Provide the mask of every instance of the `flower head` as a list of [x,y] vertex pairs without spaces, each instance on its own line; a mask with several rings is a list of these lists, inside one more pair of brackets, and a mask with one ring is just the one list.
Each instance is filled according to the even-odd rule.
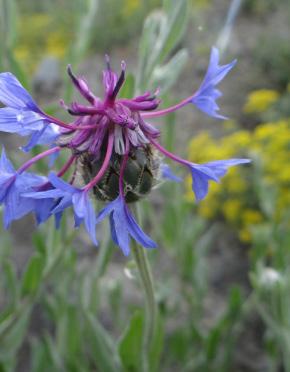
[[111,233],[113,241],[122,249],[123,253],[127,256],[130,252],[129,241],[131,237],[137,242],[141,245],[146,248],[154,248],[157,246],[155,242],[143,232],[139,226],[130,212],[129,209],[121,195],[113,201],[108,204],[99,214],[97,218],[97,222],[99,222],[105,218],[108,214],[110,217],[110,221]]
[[226,117],[218,114],[217,111],[219,111],[219,107],[215,101],[223,94],[214,87],[224,78],[229,71],[233,68],[237,61],[235,60],[228,64],[219,66],[219,50],[213,47],[211,53],[210,59],[209,66],[203,81],[198,90],[192,98],[191,102],[195,105],[202,111],[210,116],[220,119],[225,119]]
[[[15,170],[11,162],[7,157],[4,148],[2,151],[0,162],[0,186],[1,190],[0,195],[0,204],[4,204],[4,213],[3,215],[5,228],[8,228],[13,220],[16,220],[33,211],[37,207],[22,195],[29,192],[39,185],[43,184],[45,181],[45,177],[40,176],[30,173],[25,172],[24,169]],[[42,214],[40,210],[37,213]]]
[[31,136],[28,144],[22,150],[29,151],[34,146],[38,144],[46,144],[53,143],[59,135],[58,127],[51,122],[49,116],[44,114],[29,94],[23,87],[14,75],[8,72],[0,74],[0,102],[1,102],[8,107],[0,108],[0,131],[11,133],[16,133],[22,136]]
[[[147,92],[133,98],[118,98],[118,94],[125,80],[126,64],[122,62],[120,75],[111,70],[109,58],[106,56],[106,69],[103,73],[104,99],[97,97],[91,90],[84,78],[74,75],[70,65],[67,71],[75,87],[88,104],[74,102],[67,106],[62,100],[61,104],[73,118],[69,124],[49,115],[40,109],[29,94],[11,73],[0,73],[0,100],[6,107],[0,109],[0,130],[25,136],[30,134],[30,140],[23,150],[28,151],[36,144],[48,144],[50,148],[29,160],[16,171],[3,150],[0,162],[0,203],[4,204],[4,222],[7,227],[13,219],[17,219],[33,211],[39,224],[55,215],[57,227],[65,210],[69,208],[73,209],[76,228],[83,223],[93,242],[97,245],[95,229],[97,223],[109,215],[112,238],[126,256],[130,251],[130,238],[146,248],[156,248],[156,243],[140,229],[128,206],[148,194],[161,177],[177,182],[181,181],[162,160],[160,154],[184,166],[192,175],[194,193],[198,202],[207,195],[209,181],[218,182],[230,166],[248,162],[248,159],[232,159],[201,164],[194,164],[171,153],[159,144],[160,131],[147,120],[175,111],[191,102],[210,116],[221,118],[217,113],[218,107],[214,101],[221,95],[215,87],[233,66],[235,62],[220,67],[218,52],[214,47],[211,54],[210,63],[205,77],[197,92],[174,106],[161,110],[156,110],[161,102],[158,96],[159,91]],[[44,156],[54,157],[61,151],[66,150],[72,153],[67,161],[57,173],[50,173],[48,177],[39,176],[26,171]],[[107,203],[96,218],[92,198],[93,194],[99,202]]]

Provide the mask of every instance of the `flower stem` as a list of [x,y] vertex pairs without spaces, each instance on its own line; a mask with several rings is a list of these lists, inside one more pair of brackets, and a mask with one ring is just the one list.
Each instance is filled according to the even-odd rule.
[[143,372],[150,372],[149,364],[150,350],[150,346],[155,335],[156,330],[157,310],[155,299],[154,289],[152,275],[150,266],[149,262],[147,258],[145,249],[134,242],[132,245],[132,252],[138,269],[143,287],[144,288],[146,305],[145,312],[145,322],[143,328],[143,351],[142,355],[143,367]]

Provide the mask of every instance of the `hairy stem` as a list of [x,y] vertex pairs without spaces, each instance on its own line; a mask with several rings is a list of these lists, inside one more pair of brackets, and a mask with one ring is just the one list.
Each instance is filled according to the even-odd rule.
[[143,351],[142,355],[143,359],[143,372],[149,372],[150,370],[149,366],[150,346],[155,335],[156,328],[157,312],[157,308],[155,300],[154,288],[151,270],[149,262],[147,258],[145,249],[134,242],[132,245],[132,252],[139,272],[145,295],[146,306],[145,309],[145,323],[143,327]]

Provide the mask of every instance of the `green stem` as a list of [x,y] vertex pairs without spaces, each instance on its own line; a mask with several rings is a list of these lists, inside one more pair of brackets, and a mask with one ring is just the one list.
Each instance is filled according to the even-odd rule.
[[146,372],[150,371],[149,366],[150,346],[155,335],[156,328],[157,312],[152,275],[149,262],[147,258],[146,253],[144,248],[134,243],[132,246],[132,252],[138,269],[145,294],[146,307],[145,314],[145,320],[143,336],[143,371]]

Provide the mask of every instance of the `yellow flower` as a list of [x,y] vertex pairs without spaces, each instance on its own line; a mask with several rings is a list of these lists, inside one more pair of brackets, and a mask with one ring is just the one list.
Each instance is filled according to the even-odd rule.
[[228,137],[227,137],[225,142],[231,142],[235,149],[237,149],[237,147],[241,148],[241,147],[243,148],[250,145],[251,143],[251,133],[245,130],[242,130],[235,133]]
[[63,58],[65,54],[66,50],[67,41],[64,36],[62,32],[58,31],[54,32],[52,32],[48,35],[47,40],[47,50],[48,54],[52,55],[59,58]]
[[249,243],[250,242],[252,238],[250,230],[248,228],[244,228],[239,231],[239,237],[241,241],[245,243]]
[[240,174],[233,175],[235,176],[230,175],[225,178],[226,186],[226,191],[230,193],[237,194],[241,194],[247,190],[247,185],[248,183],[244,178],[243,179],[241,174]]
[[234,199],[230,199],[226,201],[225,201],[222,207],[222,208],[225,218],[231,222],[237,222],[241,213],[242,205],[241,201],[239,200]]
[[274,90],[266,89],[262,89],[260,90],[256,90],[250,93],[248,97],[247,101],[244,107],[244,112],[247,113],[260,113],[264,111],[270,107],[273,103],[277,101],[279,97],[279,93]]
[[207,219],[211,219],[215,216],[218,205],[216,205],[216,208],[213,208],[213,206],[209,199],[207,199],[201,203],[199,207],[199,211],[201,216]]
[[251,209],[247,209],[243,211],[242,212],[242,220],[246,226],[247,226],[259,223],[263,221],[263,217],[261,213],[259,211]]
[[[261,124],[253,132],[242,130],[215,140],[207,133],[200,134],[190,142],[189,153],[190,160],[202,163],[216,159],[223,159],[235,157],[248,157],[253,159],[254,172],[249,172],[246,168],[242,170],[237,168],[230,169],[220,185],[211,182],[208,197],[198,205],[199,212],[204,218],[213,219],[223,214],[227,224],[238,231],[240,239],[244,242],[250,242],[252,238],[251,231],[251,226],[264,222],[265,218],[262,212],[259,196],[249,190],[260,190],[259,185],[264,190],[269,189],[269,198],[275,203],[271,207],[274,212],[274,220],[278,223],[283,220],[290,209],[290,174],[289,170],[290,148],[290,119],[286,118],[275,122]],[[191,191],[190,180],[188,186],[188,196]],[[256,208],[249,206],[255,204]]]
[[125,3],[122,8],[122,14],[124,18],[128,18],[132,16],[136,11],[139,8],[140,4],[139,0],[126,0]]

